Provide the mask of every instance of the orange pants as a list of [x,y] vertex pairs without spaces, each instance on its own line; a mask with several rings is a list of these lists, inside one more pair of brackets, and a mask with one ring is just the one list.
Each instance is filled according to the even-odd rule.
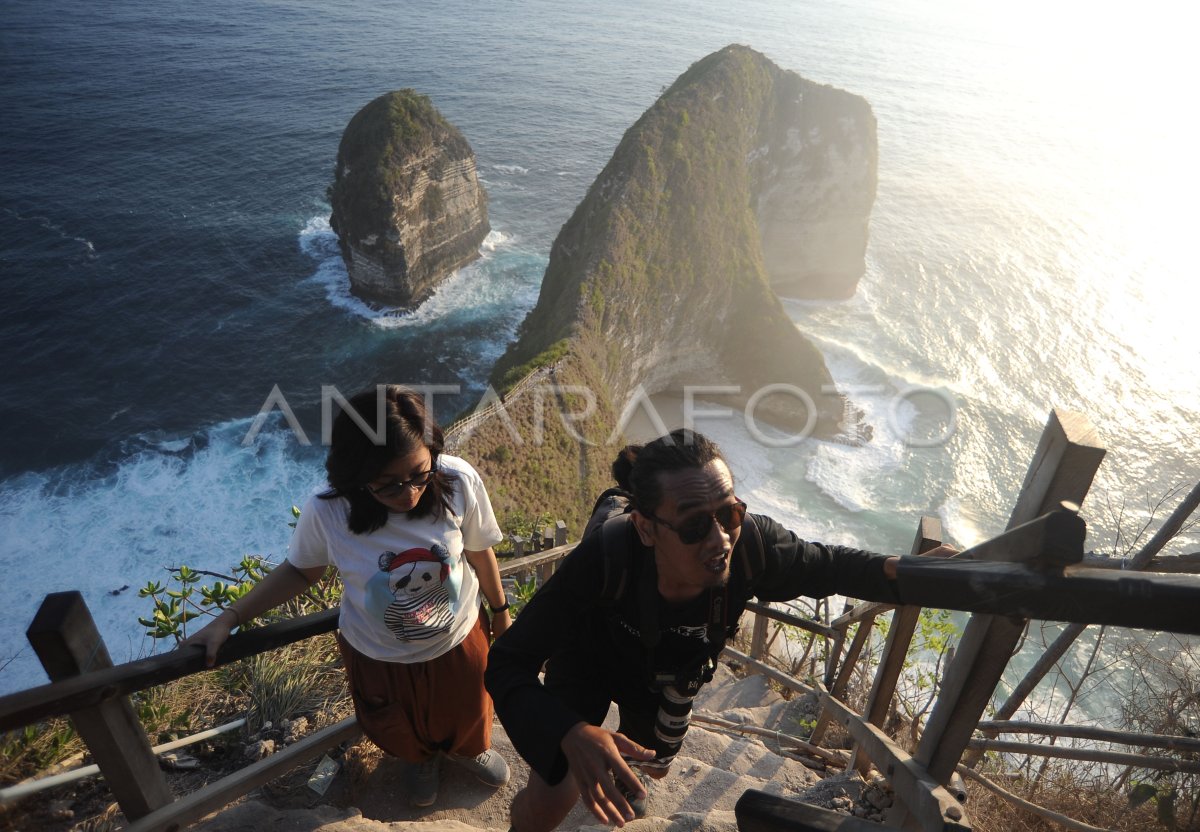
[[358,652],[338,634],[338,640],[358,721],[365,735],[386,753],[414,763],[429,759],[438,751],[473,758],[490,747],[494,706],[482,683],[489,645],[482,613],[479,621],[462,643],[445,654],[429,661],[411,664],[376,660]]

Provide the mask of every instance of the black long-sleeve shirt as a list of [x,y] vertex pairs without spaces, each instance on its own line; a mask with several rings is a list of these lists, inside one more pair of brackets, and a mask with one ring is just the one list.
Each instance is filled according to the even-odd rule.
[[[683,604],[669,604],[657,593],[653,551],[630,534],[627,589],[615,600],[602,597],[605,577],[603,533],[589,535],[571,552],[491,649],[485,681],[497,713],[517,751],[551,784],[566,774],[560,747],[564,735],[584,718],[542,686],[538,674],[547,660],[571,668],[623,706],[655,708],[658,700],[646,670],[682,670],[699,665],[719,651],[751,596],[763,601],[790,600],[802,595],[818,598],[838,593],[869,600],[899,602],[895,583],[883,575],[884,556],[852,548],[804,541],[767,516],[752,515],[763,535],[763,564],[751,578],[744,566],[749,546],[755,545],[751,530],[744,529],[732,554],[727,591],[721,591],[727,627],[711,639],[714,603],[709,592]],[[655,646],[649,651],[641,632],[647,609],[638,587],[654,586],[658,635]]]

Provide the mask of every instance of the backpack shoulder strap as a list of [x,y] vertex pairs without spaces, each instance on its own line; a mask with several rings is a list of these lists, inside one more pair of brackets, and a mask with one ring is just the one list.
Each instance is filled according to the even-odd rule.
[[[633,591],[631,561],[636,545],[635,532],[630,514],[621,514],[606,520],[601,529],[604,558],[604,577],[600,597],[604,603],[613,604],[625,596],[626,592]],[[653,651],[662,636],[658,627],[657,599],[657,582],[652,571],[643,570],[643,580],[639,581],[637,600],[640,620],[639,625],[643,645],[647,650],[648,667],[653,665]]]
[[747,513],[742,526],[742,538],[745,542],[742,561],[741,565],[747,586],[753,587],[759,576],[765,572],[766,567],[765,544],[761,530],[751,514]]
[[631,517],[627,514],[619,514],[606,520],[601,527],[603,549],[604,577],[600,597],[604,601],[610,603],[617,601],[628,589],[630,569],[629,559],[632,555],[630,542],[630,538],[633,533]]

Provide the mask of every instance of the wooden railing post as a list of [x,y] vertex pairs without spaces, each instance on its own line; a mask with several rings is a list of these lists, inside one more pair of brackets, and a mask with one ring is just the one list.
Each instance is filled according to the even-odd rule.
[[749,655],[756,660],[763,660],[766,644],[768,624],[768,617],[756,613],[754,619],[752,630],[751,643]]
[[[845,641],[848,624],[840,626],[834,624],[835,635],[831,643],[827,644],[828,653],[826,659],[826,665],[823,682],[827,688],[834,684],[836,673],[841,661],[842,651]],[[843,608],[843,615],[847,613],[852,609],[852,605],[847,601]]]
[[[1012,655],[1026,623],[1025,619],[990,615],[973,615],[967,624],[956,653],[944,676],[942,691],[934,707],[915,756],[937,783],[948,783]],[[1030,466],[1007,528],[1014,528],[1056,508],[1064,501],[1082,504],[1105,453],[1090,422],[1084,415],[1056,410],[1051,413]]]
[[[70,717],[108,784],[127,819],[135,820],[171,802],[171,794],[150,743],[127,696],[73,712]],[[47,595],[27,632],[27,637],[53,682],[112,667],[112,661],[81,594],[74,591]]]
[[557,520],[554,529],[554,546],[558,547],[566,545],[567,541],[567,524],[562,520]]
[[[914,606],[901,606],[895,610],[888,632],[887,639],[864,711],[864,717],[869,724],[882,728],[902,671],[905,660],[920,617],[921,608]],[[921,516],[911,551],[912,555],[921,555],[941,545],[943,534],[940,521],[934,517]],[[869,762],[860,746],[856,746],[852,759],[852,764],[864,777],[869,767]]]
[[[858,628],[845,657],[840,666],[829,692],[832,697],[839,700],[843,699],[858,660],[874,626],[874,616],[860,622]],[[831,721],[830,710],[823,706],[809,739],[813,745],[820,745],[826,731]]]
[[[832,698],[842,700],[862,651],[867,645],[877,617],[894,609],[891,605],[875,602],[859,604],[830,625],[843,634],[850,625],[858,621],[859,627],[829,689]],[[915,607],[911,612],[912,624],[905,632],[905,618],[900,618],[901,629],[889,631],[888,644],[894,657],[894,674],[891,678],[891,688],[885,691],[886,697],[883,707],[885,712],[906,654],[920,609]],[[941,529],[937,519],[923,516],[918,526],[917,536],[911,551],[912,556],[922,554],[940,545]],[[831,710],[823,707],[809,741],[819,745],[831,721]],[[886,678],[885,667],[891,672],[893,668],[884,659],[876,676],[875,685],[879,686],[881,677]],[[872,724],[882,725],[882,715],[880,721]]]

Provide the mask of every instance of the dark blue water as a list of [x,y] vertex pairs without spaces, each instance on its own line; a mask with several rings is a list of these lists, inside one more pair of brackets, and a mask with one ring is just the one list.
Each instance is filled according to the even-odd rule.
[[[248,447],[242,441],[275,385],[316,444],[323,385],[347,394],[382,381],[455,385],[460,392],[434,398],[443,420],[476,402],[492,365],[535,300],[551,242],[630,125],[690,63],[731,42],[745,42],[805,76],[867,96],[880,120],[880,182],[865,281],[847,304],[789,304],[790,313],[824,350],[838,380],[862,388],[878,441],[863,450],[813,444],[784,454],[761,448],[738,425],[711,426],[732,451],[742,494],[815,537],[907,551],[917,514],[937,513],[960,543],[1001,529],[1045,416],[1054,405],[1083,410],[1095,420],[1120,467],[1107,486],[1144,519],[1143,497],[1200,477],[1200,397],[1192,318],[1198,297],[1184,201],[1196,179],[1181,114],[1184,49],[1138,49],[1122,34],[1123,73],[1108,69],[1115,29],[1029,4],[976,10],[935,0],[638,4],[326,2],[93,3],[7,0],[0,8],[0,261],[4,298],[0,311],[0,561],[7,574],[0,609],[0,692],[43,679],[21,636],[45,592],[83,589],[117,660],[150,651],[134,621],[146,608],[133,592],[169,564],[224,569],[248,552],[283,555],[289,512],[321,479],[321,447],[299,443],[277,412]],[[355,112],[378,94],[408,86],[425,93],[472,143],[489,196],[493,230],[481,257],[410,316],[369,308],[350,297],[324,202],[342,129]],[[921,414],[887,397],[916,385],[949,396],[960,409],[955,435],[938,448],[911,448],[903,433]]]
[[[154,431],[170,435],[253,412],[276,383],[303,417],[324,383],[349,391],[376,380],[381,372],[411,380],[461,384],[476,393],[485,367],[469,367],[449,344],[449,361],[413,348],[418,336],[411,332],[385,331],[326,303],[320,286],[302,282],[315,266],[296,241],[307,220],[321,212],[342,127],[358,108],[377,93],[405,84],[429,91],[454,121],[472,110],[469,99],[437,94],[456,82],[478,91],[480,78],[449,80],[447,68],[425,62],[398,33],[391,42],[355,50],[355,21],[329,17],[322,6],[259,4],[59,4],[38,2],[5,5],[2,151],[6,169],[0,220],[0,247],[4,251],[5,302],[0,324],[7,364],[0,381],[5,432],[0,440],[0,463],[7,474],[91,458],[117,438]],[[460,348],[491,335],[501,343],[522,309],[473,329],[468,321],[447,336]],[[469,395],[445,403],[445,414],[466,405]],[[520,232],[545,236],[545,230],[530,222]],[[495,210],[504,223],[504,200],[499,193]]]

